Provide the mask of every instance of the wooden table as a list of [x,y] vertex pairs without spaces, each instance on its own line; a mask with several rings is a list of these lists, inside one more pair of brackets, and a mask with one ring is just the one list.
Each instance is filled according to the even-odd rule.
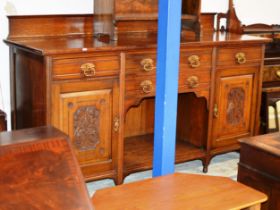
[[177,210],[193,210],[209,210],[244,209],[255,210],[260,209],[260,204],[267,200],[267,196],[240,183],[234,181],[228,178],[211,176],[184,174],[181,174],[175,174],[123,185],[107,189],[99,190],[95,193],[92,199],[95,210],[109,210],[107,209],[121,210],[128,209],[147,210],[151,209],[156,210],[160,209]]
[[262,209],[276,210],[280,210],[280,144],[280,136],[279,131],[275,133],[269,134],[249,138],[245,138],[240,141],[241,146],[240,155],[240,159],[238,171],[238,181],[250,186],[267,194],[269,198],[267,202],[262,205]]
[[23,210],[47,210],[51,209],[58,210],[93,210],[90,200],[82,175],[67,136],[59,130],[49,126],[50,127],[40,127],[9,132],[0,132],[0,163],[1,167],[0,174],[0,210],[7,210],[16,209]]

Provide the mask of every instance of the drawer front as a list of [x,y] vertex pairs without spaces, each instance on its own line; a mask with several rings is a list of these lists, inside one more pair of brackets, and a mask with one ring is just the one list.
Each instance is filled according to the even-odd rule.
[[280,81],[280,65],[275,65],[271,66],[264,66],[263,77],[263,81],[265,82],[276,81]]
[[179,88],[183,88],[184,90],[192,92],[193,91],[195,91],[209,89],[210,83],[210,71],[208,70],[198,70],[200,71],[192,70],[184,71],[180,70],[179,79]]
[[139,77],[135,78],[134,76],[128,76],[126,79],[125,90],[126,88],[126,96],[134,96],[138,97],[153,96],[155,95],[156,85],[156,81],[155,76],[151,76],[147,77],[148,76]]
[[246,47],[240,47],[236,46],[235,48],[220,48],[218,49],[217,62],[217,66],[229,66],[240,65],[253,64],[253,63],[257,64],[261,62],[262,54],[262,48],[260,47],[250,47],[244,48]]
[[126,74],[133,74],[137,76],[154,75],[156,75],[156,53],[145,53],[137,54],[139,53],[135,54],[127,54],[126,57]]
[[87,78],[91,78],[117,75],[119,71],[120,65],[119,56],[108,56],[104,57],[98,57],[76,58],[72,58],[57,60],[53,60],[53,69],[52,76],[53,80],[77,79]]
[[195,70],[199,71],[202,69],[208,69],[210,70],[212,66],[212,48],[208,49],[207,48],[203,50],[191,50],[193,49],[187,50],[183,49],[181,50],[180,59],[180,67],[181,71]]

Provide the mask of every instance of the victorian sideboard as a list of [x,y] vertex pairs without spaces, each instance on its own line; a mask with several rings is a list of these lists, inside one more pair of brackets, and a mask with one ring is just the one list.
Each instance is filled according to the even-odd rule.
[[[156,44],[157,36],[154,15],[148,20],[140,16],[138,24],[132,24],[133,18],[120,16],[117,31],[115,23],[113,33],[105,34],[106,30],[111,30],[112,15],[47,15],[43,16],[9,16],[9,35],[5,42],[9,45],[10,51],[12,102],[12,127],[15,129],[45,125],[53,125],[68,134],[86,180],[94,180],[104,178],[113,178],[117,184],[122,183],[124,176],[134,172],[152,168],[154,117],[154,106],[156,74]],[[176,163],[197,159],[202,160],[205,173],[212,156],[239,149],[238,138],[252,136],[258,133],[263,61],[265,44],[269,39],[231,33],[214,32],[213,27],[214,14],[198,14],[199,19],[191,18],[200,24],[200,28],[193,30],[183,29],[181,36],[177,126],[176,155]],[[145,27],[139,28],[141,21]]]

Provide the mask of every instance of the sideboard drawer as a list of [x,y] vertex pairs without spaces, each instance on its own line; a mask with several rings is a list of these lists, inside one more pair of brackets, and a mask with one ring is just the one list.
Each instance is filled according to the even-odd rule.
[[182,71],[180,71],[179,82],[179,87],[186,89],[188,91],[193,91],[209,89],[210,85],[210,71],[208,70],[202,70],[198,71],[194,70],[190,70],[185,73]]
[[218,49],[217,62],[217,66],[228,66],[241,65],[252,64],[254,63],[259,65],[262,58],[262,48],[260,47],[236,47],[234,48],[220,48]]
[[135,78],[134,76],[129,76],[126,78],[125,89],[125,95],[134,96],[136,97],[153,96],[155,95],[156,85],[156,80],[155,76],[149,77],[145,76],[143,77],[139,77]]
[[210,70],[212,66],[212,48],[206,48],[202,50],[197,50],[189,49],[191,50],[182,49],[180,55],[180,69],[189,70],[196,70],[198,71],[202,69],[208,69]]
[[142,53],[128,54],[126,56],[126,65],[125,63],[126,69],[126,74],[134,74],[138,76],[149,75],[156,75],[156,55],[155,51],[153,54],[152,52],[148,53],[144,52],[146,53]]
[[120,61],[119,56],[105,56],[103,57],[98,57],[76,58],[71,58],[55,60],[53,62],[53,67],[52,78],[55,80],[75,79],[88,78],[92,78],[106,76],[110,76],[117,75],[119,71],[120,65]]

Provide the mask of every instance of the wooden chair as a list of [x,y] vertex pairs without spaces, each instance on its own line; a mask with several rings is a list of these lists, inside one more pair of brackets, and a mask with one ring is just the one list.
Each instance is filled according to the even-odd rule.
[[1,109],[0,112],[0,133],[2,131],[6,131],[7,129],[6,115],[5,112],[4,113]]

